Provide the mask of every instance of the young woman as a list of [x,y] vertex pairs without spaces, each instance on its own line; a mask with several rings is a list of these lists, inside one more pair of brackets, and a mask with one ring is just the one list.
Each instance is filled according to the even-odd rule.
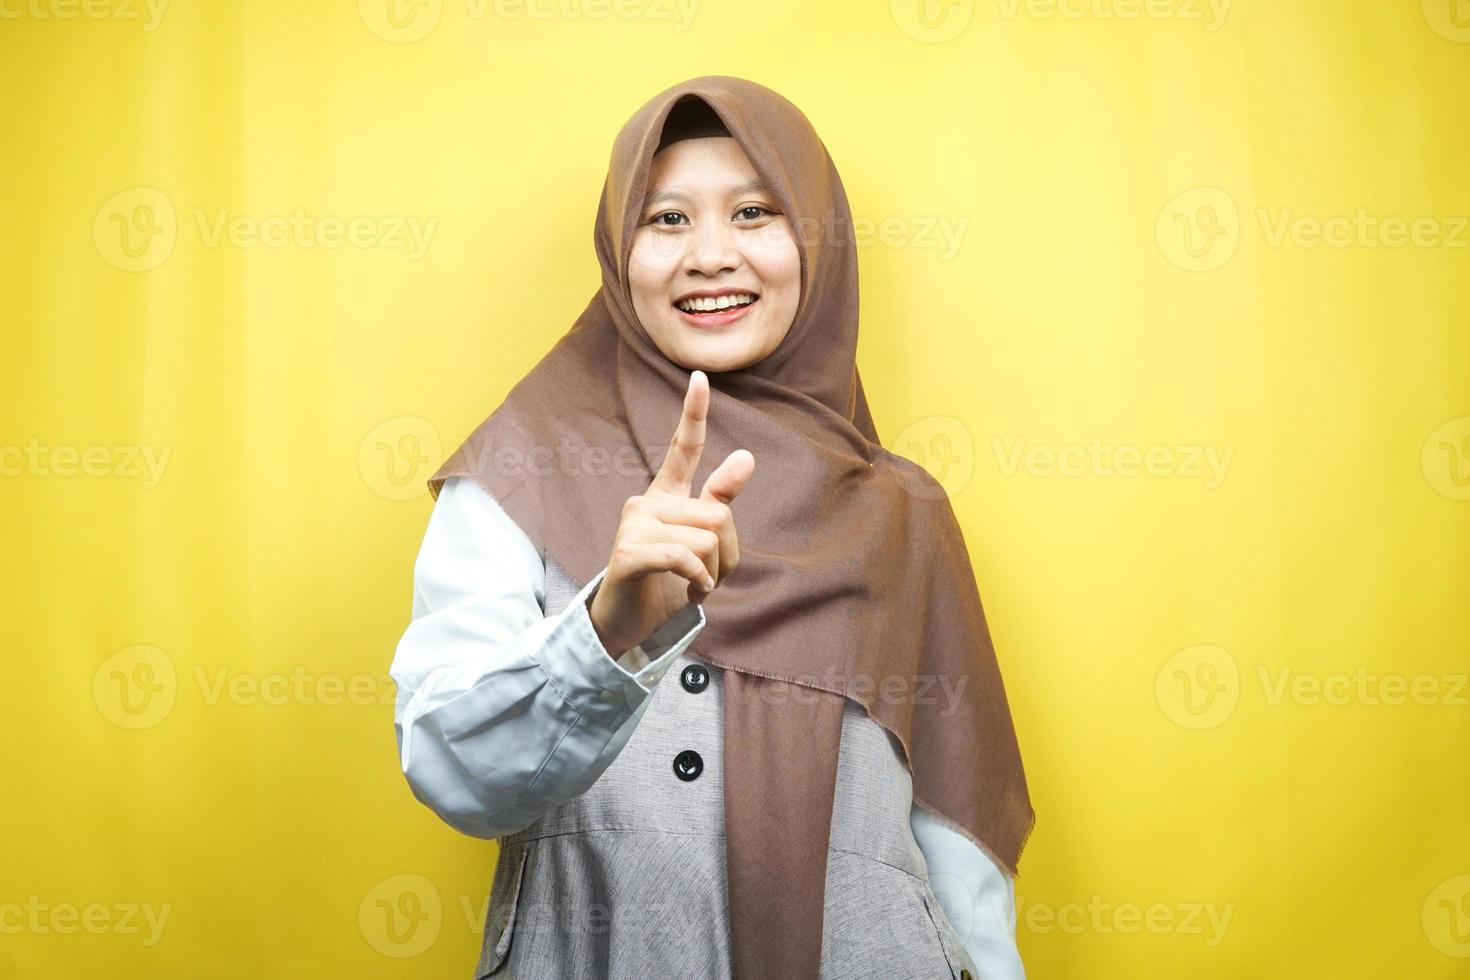
[[413,618],[394,656],[400,762],[416,796],[462,833],[501,841],[476,977],[645,978],[1021,978],[1014,938],[1012,875],[1034,820],[1006,699],[962,535],[943,490],[922,468],[880,447],[856,368],[859,280],[851,214],[837,170],[805,115],[777,93],[739,77],[704,76],[670,87],[641,107],[617,135],[594,231],[603,284],[574,325],[429,481],[436,502],[416,565]]

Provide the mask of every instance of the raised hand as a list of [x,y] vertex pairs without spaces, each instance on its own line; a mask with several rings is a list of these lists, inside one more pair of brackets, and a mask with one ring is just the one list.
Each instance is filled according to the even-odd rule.
[[748,450],[735,450],[709,475],[698,497],[690,497],[694,475],[704,448],[710,384],[704,371],[692,371],[680,419],[663,462],[646,492],[626,499],[605,575],[589,604],[590,620],[608,652],[615,657],[645,639],[685,604],[701,602],[739,563],[738,542],[730,504],[753,475],[754,457]]

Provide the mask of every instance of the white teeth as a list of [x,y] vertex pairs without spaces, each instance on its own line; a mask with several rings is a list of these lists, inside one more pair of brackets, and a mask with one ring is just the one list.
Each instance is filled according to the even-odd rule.
[[753,302],[755,298],[752,294],[727,294],[715,298],[701,297],[683,301],[676,304],[678,308],[687,312],[709,311],[722,310],[729,307]]

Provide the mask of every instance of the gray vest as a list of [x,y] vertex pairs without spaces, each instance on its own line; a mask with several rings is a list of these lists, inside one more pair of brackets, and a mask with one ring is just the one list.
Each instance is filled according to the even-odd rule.
[[[622,751],[589,790],[554,809],[524,830],[501,838],[476,976],[524,980],[730,980],[730,935],[726,902],[722,760],[722,670],[684,654],[672,662]],[[978,972],[942,910],[909,824],[912,786],[897,740],[850,701],[844,714],[827,871],[820,980],[978,980]],[[574,598],[580,586],[547,560],[545,614],[556,615]]]

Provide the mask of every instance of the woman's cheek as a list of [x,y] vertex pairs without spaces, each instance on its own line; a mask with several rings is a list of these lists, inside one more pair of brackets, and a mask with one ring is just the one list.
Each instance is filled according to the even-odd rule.
[[673,241],[659,238],[651,232],[642,231],[635,237],[629,257],[629,269],[630,283],[633,288],[658,289],[663,287],[677,264],[678,245]]
[[757,243],[745,251],[746,259],[760,278],[769,287],[787,286],[799,278],[799,256],[793,243],[789,241],[767,241]]

